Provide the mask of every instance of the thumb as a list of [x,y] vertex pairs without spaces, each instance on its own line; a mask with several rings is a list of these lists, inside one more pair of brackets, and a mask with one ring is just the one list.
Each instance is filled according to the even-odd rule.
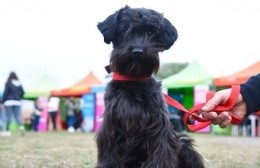
[[220,92],[215,93],[215,95],[207,102],[206,103],[202,108],[202,111],[212,111],[217,105],[221,104],[226,101],[226,96],[229,96],[224,92],[220,91]]

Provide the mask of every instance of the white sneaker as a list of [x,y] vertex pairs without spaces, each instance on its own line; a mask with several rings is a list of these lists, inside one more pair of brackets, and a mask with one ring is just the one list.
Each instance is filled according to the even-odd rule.
[[11,136],[11,132],[9,131],[4,131],[3,133],[2,131],[2,136],[5,137],[10,137]]
[[24,136],[25,134],[25,129],[23,125],[22,124],[19,128],[20,130],[21,136]]
[[73,127],[69,127],[68,130],[69,133],[71,133],[75,132],[75,129]]
[[11,136],[11,132],[9,131],[7,131],[6,134],[7,137],[10,137]]

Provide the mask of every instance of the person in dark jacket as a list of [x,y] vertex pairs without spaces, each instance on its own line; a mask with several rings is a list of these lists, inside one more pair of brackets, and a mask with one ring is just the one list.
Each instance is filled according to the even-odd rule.
[[22,86],[15,72],[11,72],[5,84],[5,86],[2,99],[4,107],[5,112],[6,132],[3,132],[3,136],[9,136],[11,135],[10,130],[10,123],[12,118],[12,114],[18,124],[22,135],[24,134],[24,127],[21,122],[21,107],[22,103],[21,100],[24,94],[24,91]]
[[231,89],[226,89],[216,92],[216,93],[213,98],[208,101],[204,107],[202,107],[202,114],[203,118],[211,120],[213,124],[218,125],[223,128],[227,127],[231,122],[231,117],[229,114],[231,113],[239,118],[244,119],[249,115],[260,110],[260,73],[256,75],[249,78],[248,81],[240,85],[241,88],[239,97],[238,98],[234,107],[229,111],[225,111],[221,113],[218,115],[216,112],[212,111],[217,105],[221,104],[226,102],[231,92]]

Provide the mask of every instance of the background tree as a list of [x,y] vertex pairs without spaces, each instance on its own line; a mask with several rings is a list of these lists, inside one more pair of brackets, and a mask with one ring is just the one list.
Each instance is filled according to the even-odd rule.
[[154,78],[163,79],[167,77],[177,73],[183,69],[189,64],[187,63],[168,63],[166,64],[162,64],[158,72],[156,73],[158,74],[153,75],[156,77]]

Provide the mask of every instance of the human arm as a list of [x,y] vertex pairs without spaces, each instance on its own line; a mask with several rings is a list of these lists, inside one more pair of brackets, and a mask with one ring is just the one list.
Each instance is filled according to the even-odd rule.
[[216,93],[213,98],[208,101],[204,107],[202,107],[202,117],[204,118],[212,121],[212,123],[218,125],[223,128],[230,124],[232,119],[230,114],[232,114],[237,117],[243,119],[249,115],[250,114],[257,111],[258,110],[260,110],[260,74],[257,75],[252,77],[246,82],[247,83],[241,84],[241,91],[239,96],[233,108],[228,111],[224,111],[218,115],[217,113],[212,110],[218,105],[224,104],[228,99],[230,95],[231,91],[231,89],[226,89],[216,92]]
[[6,83],[5,86],[2,99],[2,103],[4,103],[7,99],[7,97],[9,93],[9,88],[10,88],[8,83]]
[[246,103],[247,107],[246,112],[247,110],[247,116],[252,113],[256,112],[256,111],[260,110],[260,74],[253,76],[245,83],[241,85],[241,94],[245,103]]

